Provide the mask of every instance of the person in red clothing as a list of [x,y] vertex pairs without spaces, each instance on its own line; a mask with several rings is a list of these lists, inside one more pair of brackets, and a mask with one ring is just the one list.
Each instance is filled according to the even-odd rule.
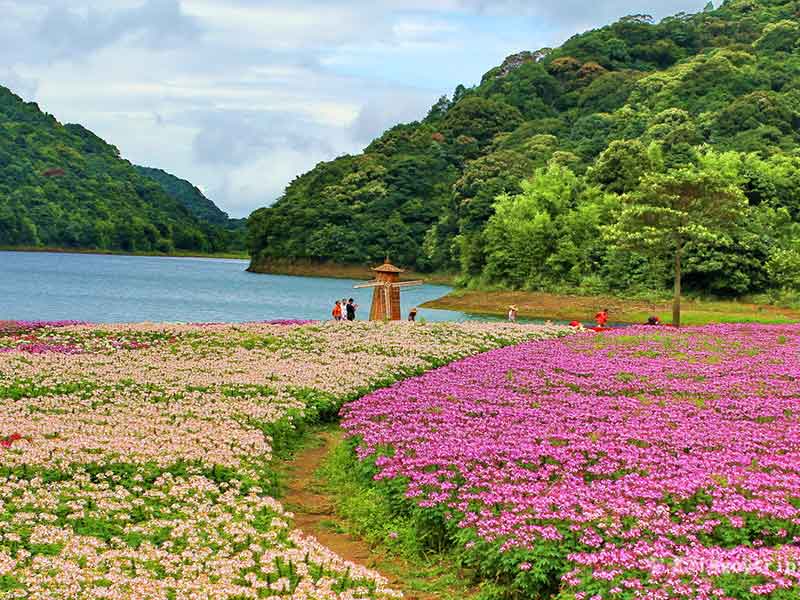
[[332,316],[334,320],[338,322],[342,321],[342,309],[341,302],[337,299],[333,308],[332,312]]
[[595,320],[598,327],[603,328],[607,327],[608,319],[608,309],[603,309],[595,315]]

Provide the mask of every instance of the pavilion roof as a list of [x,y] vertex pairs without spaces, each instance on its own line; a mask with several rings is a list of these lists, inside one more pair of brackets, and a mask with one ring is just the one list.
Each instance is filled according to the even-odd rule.
[[389,273],[402,273],[405,271],[393,265],[389,262],[387,258],[383,265],[375,267],[371,269],[376,272]]

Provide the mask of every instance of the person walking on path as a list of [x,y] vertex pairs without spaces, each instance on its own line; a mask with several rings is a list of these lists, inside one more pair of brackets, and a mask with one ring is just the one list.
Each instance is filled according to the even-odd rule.
[[511,305],[510,307],[509,305],[508,317],[508,321],[514,323],[512,322],[516,322],[517,318],[518,310],[516,305]]
[[355,303],[353,298],[350,298],[346,305],[346,317],[348,321],[355,321],[356,317],[356,312],[358,307]]
[[342,306],[340,301],[336,300],[335,304],[332,311],[332,316],[335,321],[340,322],[342,321]]

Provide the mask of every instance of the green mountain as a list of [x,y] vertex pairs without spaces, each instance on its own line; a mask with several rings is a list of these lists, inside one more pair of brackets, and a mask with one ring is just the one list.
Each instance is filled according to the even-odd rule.
[[135,168],[139,174],[156,181],[168,195],[177,200],[193,215],[201,221],[233,229],[243,227],[247,219],[232,219],[203,194],[201,190],[189,181],[177,177],[161,169],[135,165]]
[[422,121],[395,126],[370,144],[363,153],[326,162],[294,180],[274,206],[257,210],[248,220],[252,270],[268,270],[275,258],[370,264],[389,254],[395,262],[420,270],[461,272],[464,282],[520,288],[601,291],[664,288],[670,283],[668,259],[649,258],[615,245],[606,234],[625,202],[651,176],[688,168],[723,174],[747,196],[748,206],[736,235],[692,244],[684,261],[685,282],[690,289],[721,294],[741,294],[791,286],[800,281],[800,251],[797,221],[800,210],[800,6],[798,0],[729,0],[716,10],[711,4],[700,14],[679,14],[656,23],[646,15],[629,16],[609,26],[577,35],[558,48],[518,53],[484,75],[479,86],[457,88],[451,98],[443,97]]
[[246,247],[245,235],[247,219],[232,219],[213,202],[204,195],[201,190],[189,181],[179,178],[161,169],[135,165],[136,172],[158,183],[165,193],[178,202],[185,208],[198,220],[224,230],[225,245],[227,250],[243,251]]
[[171,252],[177,250],[200,252],[219,252],[228,250],[234,236],[223,227],[200,220],[154,181],[139,174],[132,164],[120,157],[119,150],[80,125],[63,125],[33,103],[26,103],[6,88],[0,86],[0,246],[53,247],[131,251]]

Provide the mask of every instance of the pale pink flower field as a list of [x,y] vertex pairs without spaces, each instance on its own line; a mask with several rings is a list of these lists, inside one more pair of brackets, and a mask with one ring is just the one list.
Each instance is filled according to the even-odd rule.
[[274,485],[272,432],[292,430],[293,423],[314,419],[371,390],[479,352],[511,344],[563,334],[563,328],[497,324],[324,324],[286,325],[86,325],[48,326],[0,332],[0,598],[61,599],[162,599],[166,600],[264,598],[389,598],[398,596],[381,576],[344,560],[293,528],[292,518],[270,494]]

